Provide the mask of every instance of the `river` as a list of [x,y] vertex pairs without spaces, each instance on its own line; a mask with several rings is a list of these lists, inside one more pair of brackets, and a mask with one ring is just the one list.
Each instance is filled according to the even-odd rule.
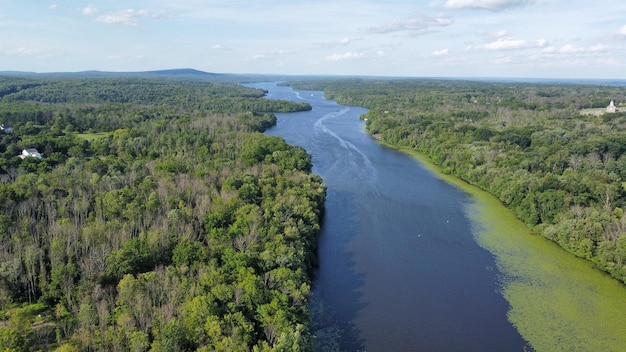
[[314,108],[310,111],[277,115],[278,124],[265,133],[283,137],[288,143],[301,146],[313,157],[313,172],[320,175],[328,187],[325,216],[318,249],[319,265],[313,285],[311,309],[317,350],[368,351],[521,351],[529,347],[506,317],[510,307],[502,295],[501,278],[492,255],[477,244],[465,210],[472,198],[459,189],[441,180],[412,157],[381,145],[364,132],[364,123],[359,117],[367,111],[363,108],[343,106],[324,98],[322,91],[298,91],[272,83],[254,83],[247,86],[268,90],[267,98],[309,102]]

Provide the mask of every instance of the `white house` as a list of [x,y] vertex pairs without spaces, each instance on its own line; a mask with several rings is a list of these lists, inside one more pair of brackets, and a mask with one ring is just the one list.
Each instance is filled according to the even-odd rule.
[[606,109],[607,113],[613,113],[617,112],[617,109],[615,105],[613,100],[612,99],[609,105]]
[[3,124],[0,124],[0,131],[1,131],[5,133],[10,133],[14,130],[13,129],[11,126]]
[[30,148],[28,149],[24,149],[19,157],[23,159],[27,157],[35,157],[39,159],[43,158],[36,148]]

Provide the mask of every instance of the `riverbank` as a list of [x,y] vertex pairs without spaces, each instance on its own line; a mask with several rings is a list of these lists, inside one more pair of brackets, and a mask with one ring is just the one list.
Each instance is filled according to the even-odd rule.
[[509,304],[499,292],[495,259],[489,252],[477,244],[464,206],[472,199],[459,189],[441,180],[408,155],[382,146],[364,132],[365,123],[358,118],[368,111],[363,108],[342,105],[327,99],[319,92],[302,92],[268,82],[253,85],[267,91],[267,98],[308,102],[314,107],[311,111],[288,114],[276,114],[278,124],[265,133],[283,137],[287,143],[301,146],[312,155],[314,172],[322,177],[327,187],[326,210],[318,245],[319,266],[312,286],[310,304],[315,350],[431,351],[522,351],[527,344],[507,318]]
[[[547,239],[535,234],[524,224],[494,196],[453,176],[444,173],[425,156],[411,150],[400,150],[412,156],[443,180],[456,186],[469,194],[475,200],[465,209],[475,228],[474,235],[478,244],[494,255],[499,270],[503,276],[500,281],[502,293],[511,306],[507,317],[535,351],[621,351],[626,345],[626,317],[621,313],[626,311],[626,287],[595,267],[591,262],[575,257]],[[398,149],[390,145],[381,143],[391,148]]]

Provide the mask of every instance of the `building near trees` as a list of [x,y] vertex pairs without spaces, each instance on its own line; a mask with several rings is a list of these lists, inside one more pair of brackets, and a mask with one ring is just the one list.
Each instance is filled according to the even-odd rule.
[[43,158],[36,148],[27,148],[29,149],[24,149],[20,155],[20,158],[25,159],[23,158],[30,157],[35,157],[39,159]]
[[4,132],[5,133],[11,133],[13,130],[14,129],[10,126],[3,123],[4,124],[0,124],[0,131]]
[[613,113],[617,112],[617,107],[615,105],[613,100],[612,99],[609,105],[606,109],[607,113]]

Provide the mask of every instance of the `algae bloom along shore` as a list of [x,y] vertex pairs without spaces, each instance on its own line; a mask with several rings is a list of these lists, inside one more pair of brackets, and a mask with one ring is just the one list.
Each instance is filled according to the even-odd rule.
[[499,268],[503,274],[502,283],[503,294],[511,306],[508,318],[536,351],[622,351],[626,345],[626,297],[626,288],[620,283],[594,267],[592,263],[573,256],[545,238],[533,234],[495,199],[488,195],[472,193],[476,196],[476,203],[469,207],[468,211],[476,225],[476,237],[481,246],[493,253]]
[[493,196],[452,176],[444,174],[434,165],[420,154],[410,153],[443,179],[459,187],[471,195],[474,201],[468,205],[466,211],[474,225],[474,235],[478,243],[494,255],[499,270],[502,274],[501,281],[502,293],[511,306],[507,317],[534,351],[623,351],[626,344],[626,292],[626,287],[595,267],[591,262],[575,257],[547,239],[533,233]]

